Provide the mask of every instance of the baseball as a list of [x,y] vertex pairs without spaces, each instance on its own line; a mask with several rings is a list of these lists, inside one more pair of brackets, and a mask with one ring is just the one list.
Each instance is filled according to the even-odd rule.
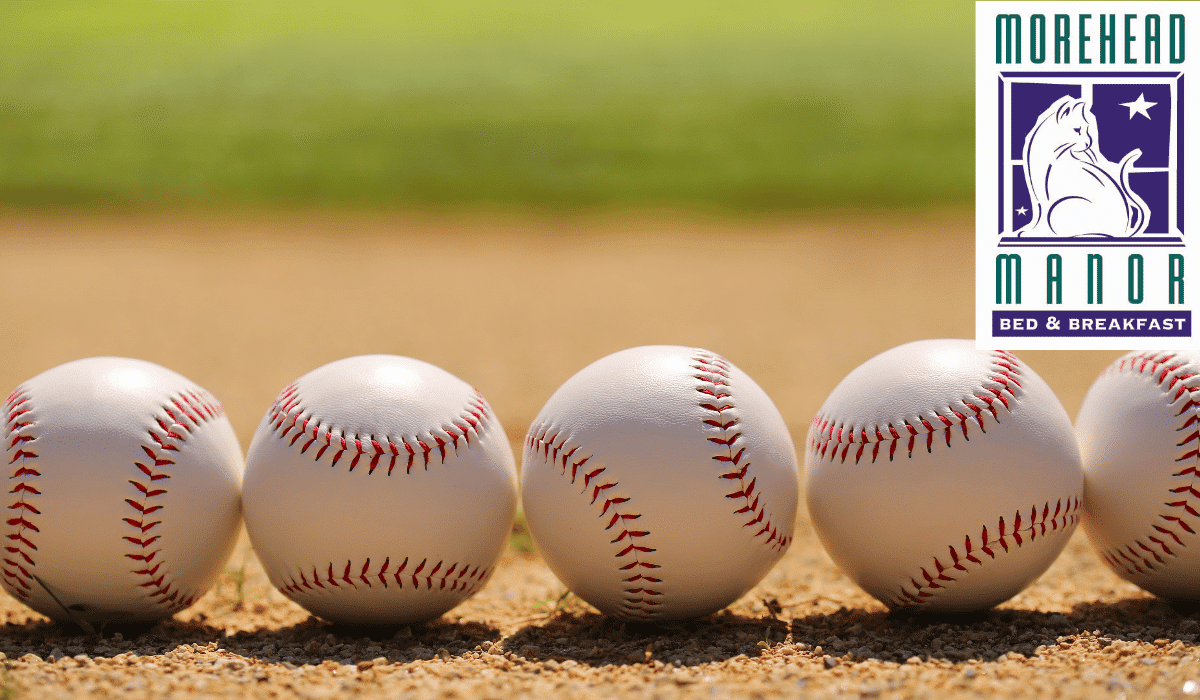
[[529,430],[524,448],[522,496],[530,533],[550,568],[573,592],[609,616],[628,619],[676,619],[707,615],[733,602],[759,582],[791,544],[798,496],[798,469],[794,448],[784,421],[768,396],[750,377],[722,357],[702,349],[652,345],[625,350],[603,358],[573,376],[553,394]]
[[516,470],[506,434],[481,393],[443,369],[411,358],[372,354],[335,361],[302,376],[282,391],[261,420],[248,454],[243,496],[247,532],[272,584],[300,606],[329,621],[359,624],[397,624],[434,619],[478,591],[487,581],[510,533],[516,509]]
[[1066,544],[1079,519],[1083,483],[1079,452],[1070,420],[1050,387],[1024,363],[1009,352],[975,350],[973,340],[922,340],[893,348],[863,363],[837,385],[810,425],[806,455],[807,502],[814,528],[830,556],[863,589],[893,609],[957,612],[985,609],[1016,595],[1047,569]]
[[1108,367],[1092,385],[1082,405],[1076,423],[1085,476],[1083,527],[1104,561],[1118,575],[1152,593],[1169,598],[1200,600],[1200,555],[1195,538],[1200,525],[1200,492],[1196,472],[1200,461],[1200,352],[1138,352],[1126,354]]
[[212,585],[233,549],[240,520],[239,491],[243,466],[240,446],[220,404],[206,391],[177,373],[147,361],[101,356],[67,363],[38,375],[18,386],[4,403],[6,460],[10,476],[8,515],[5,522],[3,588],[36,611],[56,620],[74,620],[84,625],[163,618],[192,604]]

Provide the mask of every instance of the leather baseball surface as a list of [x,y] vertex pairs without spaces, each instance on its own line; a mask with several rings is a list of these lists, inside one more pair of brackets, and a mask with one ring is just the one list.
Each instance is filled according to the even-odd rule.
[[240,445],[220,404],[206,391],[175,372],[141,360],[97,356],[60,365],[21,384],[4,402],[6,460],[9,476],[3,579],[5,591],[52,619],[97,622],[154,620],[188,607],[212,585],[232,550],[240,522],[239,491],[243,467]]
[[490,406],[478,391],[446,371],[420,360],[388,355],[368,355],[334,361],[303,376],[284,389],[262,419],[249,450],[243,497],[247,531],[273,585],[311,613],[332,621],[362,624],[397,624],[434,619],[478,591],[489,577],[511,530],[517,501],[516,471],[510,445]]
[[1195,538],[1200,525],[1200,491],[1196,473],[1200,458],[1200,357],[1197,351],[1130,352],[1109,366],[1092,385],[1082,405],[1076,423],[1085,474],[1084,529],[1103,560],[1118,575],[1152,593],[1169,598],[1200,600],[1200,549]]
[[793,444],[783,419],[766,393],[747,375],[724,358],[705,350],[670,345],[631,348],[600,359],[573,376],[554,393],[530,428],[524,450],[521,493],[531,535],[551,569],[576,594],[609,616],[631,619],[678,619],[710,614],[739,598],[761,580],[791,544],[798,497],[798,468]]
[[1079,519],[1083,482],[1079,454],[1070,420],[1050,387],[1013,353],[979,350],[968,340],[921,340],[890,349],[860,365],[839,383],[811,423],[806,454],[807,503],[814,526],[829,555],[851,579],[890,608],[938,611],[968,611],[989,608],[1014,596],[1042,574],[1064,548]]

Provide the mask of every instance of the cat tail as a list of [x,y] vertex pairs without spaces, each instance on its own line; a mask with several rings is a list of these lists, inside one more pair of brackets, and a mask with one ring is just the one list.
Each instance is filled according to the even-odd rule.
[[1126,154],[1119,165],[1118,181],[1122,192],[1126,200],[1128,221],[1127,228],[1128,235],[1132,236],[1140,234],[1147,228],[1150,212],[1148,205],[1132,190],[1129,184],[1129,169],[1142,154],[1141,149],[1135,149]]

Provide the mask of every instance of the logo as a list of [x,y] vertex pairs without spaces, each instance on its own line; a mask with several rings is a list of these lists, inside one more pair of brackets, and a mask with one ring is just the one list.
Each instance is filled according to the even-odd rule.
[[1187,109],[1187,23],[1196,10],[1187,2],[977,2],[976,7],[977,158],[977,342],[981,348],[1080,349],[1178,348],[1195,345],[1187,280],[1196,232],[1189,239],[1185,226],[1189,183],[1185,178],[1192,142],[1200,136]]

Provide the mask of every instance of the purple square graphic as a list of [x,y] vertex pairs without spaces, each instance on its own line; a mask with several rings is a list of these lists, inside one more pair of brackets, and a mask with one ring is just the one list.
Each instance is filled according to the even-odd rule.
[[[1000,229],[1003,245],[1130,245],[1130,237],[1149,233],[1151,245],[1180,245],[1183,231],[1184,202],[1182,197],[1184,176],[1183,142],[1184,76],[1177,72],[1064,72],[1002,73],[1000,84]],[[1071,142],[1070,128],[1075,134],[1088,133],[1092,141],[1077,141],[1069,154],[1050,147]],[[1064,101],[1067,109],[1078,107],[1065,99],[1081,101],[1087,113],[1059,111],[1056,116],[1048,110]],[[1122,228],[1120,212],[1109,212],[1123,191],[1129,219]],[[1040,176],[1032,192],[1025,178],[1029,159]],[[1034,150],[1025,154],[1026,137],[1037,129]],[[1042,117],[1052,121],[1040,127]],[[1091,125],[1086,133],[1079,128]]]
[[[1099,142],[1100,152],[1112,162],[1118,162],[1129,152],[1139,148],[1143,155],[1131,164],[1135,167],[1169,167],[1171,112],[1170,86],[1163,84],[1140,85],[1136,84],[1096,84],[1093,88],[1092,112],[1096,119],[1098,131],[1101,135]],[[1146,113],[1131,113],[1130,108],[1121,103],[1138,104],[1140,98],[1143,103],[1156,103],[1146,108]]]

